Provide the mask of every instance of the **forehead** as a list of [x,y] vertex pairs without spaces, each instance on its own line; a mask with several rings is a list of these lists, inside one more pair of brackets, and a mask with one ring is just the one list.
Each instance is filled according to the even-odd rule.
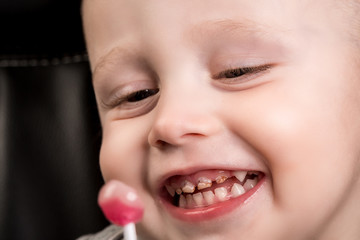
[[137,49],[141,46],[146,46],[148,55],[153,50],[161,47],[163,51],[172,51],[174,46],[188,42],[214,40],[224,35],[248,36],[259,36],[267,38],[280,39],[282,35],[306,35],[319,29],[321,24],[327,24],[338,25],[333,17],[334,1],[330,0],[260,0],[256,1],[244,0],[197,0],[187,1],[173,0],[169,1],[157,0],[85,0],[83,8],[84,23],[90,59],[94,67],[103,58],[119,46],[129,52],[129,49]]

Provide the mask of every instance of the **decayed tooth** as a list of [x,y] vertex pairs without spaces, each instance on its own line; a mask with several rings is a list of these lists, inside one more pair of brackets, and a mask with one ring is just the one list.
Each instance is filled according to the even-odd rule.
[[212,186],[212,182],[211,179],[210,179],[206,177],[200,177],[198,180],[198,184],[197,186],[198,190],[201,190]]
[[258,183],[258,179],[256,178],[254,179],[249,179],[245,182],[244,187],[246,191],[250,190],[251,189]]
[[191,194],[187,194],[189,195],[186,195],[186,202],[188,209],[190,207],[194,207],[195,206],[195,202],[192,195]]
[[185,181],[183,184],[182,191],[185,193],[193,193],[195,190],[195,185],[190,182],[186,180]]
[[234,198],[239,196],[245,193],[245,189],[244,188],[241,184],[235,183],[234,184],[231,189],[232,198],[233,196]]
[[186,200],[184,196],[185,195],[180,195],[179,202],[179,207],[184,208],[186,207]]
[[165,187],[170,195],[173,197],[175,196],[175,189],[168,185],[165,185]]
[[182,194],[182,191],[179,187],[177,190],[176,188],[176,192],[178,195]]
[[202,193],[198,192],[200,193],[193,194],[193,198],[197,206],[202,206],[205,204],[203,203],[204,199]]
[[233,174],[240,182],[243,182],[247,174],[247,172],[245,171],[234,171]]
[[215,203],[215,196],[213,192],[211,191],[206,191],[208,192],[204,192],[202,193],[205,200],[209,205]]
[[219,175],[221,176],[216,177],[215,181],[216,179],[216,183],[220,184],[221,183],[225,182],[226,181],[228,177],[223,175]]
[[225,201],[226,199],[227,193],[228,193],[226,188],[224,187],[219,187],[221,188],[217,188],[213,191],[215,192],[215,196],[217,197],[219,201]]

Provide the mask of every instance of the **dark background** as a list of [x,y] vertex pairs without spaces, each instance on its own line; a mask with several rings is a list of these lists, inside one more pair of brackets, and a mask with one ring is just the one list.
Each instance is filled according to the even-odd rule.
[[0,0],[0,239],[9,240],[53,240],[75,239],[81,235],[96,232],[108,224],[97,205],[97,192],[103,183],[98,163],[99,148],[101,140],[101,131],[91,82],[91,78],[82,31],[79,0]]
[[85,46],[83,38],[80,11],[80,0],[0,0],[0,39],[1,43],[0,48],[0,53],[3,55],[38,55],[46,55],[46,56],[63,54],[65,53],[72,54],[85,51]]

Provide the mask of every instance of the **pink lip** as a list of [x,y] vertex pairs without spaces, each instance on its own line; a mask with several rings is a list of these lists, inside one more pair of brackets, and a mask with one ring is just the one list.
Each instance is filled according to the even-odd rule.
[[202,208],[190,209],[185,209],[174,206],[169,201],[164,198],[161,199],[161,202],[172,216],[180,220],[187,222],[195,222],[208,221],[225,215],[231,212],[237,208],[241,208],[247,200],[257,192],[266,181],[266,176],[263,176],[256,186],[244,194],[238,197],[206,207]]

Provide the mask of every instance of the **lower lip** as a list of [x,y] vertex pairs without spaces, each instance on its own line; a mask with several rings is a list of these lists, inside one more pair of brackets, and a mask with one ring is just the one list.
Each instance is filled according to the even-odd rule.
[[172,216],[180,220],[188,222],[195,222],[208,221],[225,215],[233,211],[237,208],[241,208],[255,193],[257,193],[264,184],[266,179],[265,175],[258,183],[256,186],[244,194],[236,198],[231,199],[226,201],[217,203],[203,208],[187,209],[182,208],[172,205],[169,201],[163,200],[161,202]]

